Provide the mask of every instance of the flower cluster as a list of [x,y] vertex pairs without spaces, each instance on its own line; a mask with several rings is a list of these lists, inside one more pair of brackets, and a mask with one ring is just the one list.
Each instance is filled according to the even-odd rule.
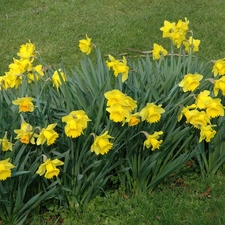
[[136,101],[131,98],[131,97],[124,94],[120,91],[116,89],[114,89],[114,90],[106,92],[104,95],[107,100],[107,106],[109,106],[105,109],[110,113],[110,120],[112,120],[115,122],[121,122],[126,123],[127,121],[129,125],[132,126],[133,126],[139,123],[141,121],[137,118],[138,114],[132,114],[133,110],[137,107],[137,105]]
[[[107,106],[109,106],[105,109],[109,112],[109,118],[115,122],[123,122],[123,125],[127,122],[129,126],[133,126],[138,125],[140,121],[139,116],[143,122],[145,120],[149,123],[157,123],[161,119],[161,115],[166,111],[161,107],[163,105],[156,105],[153,103],[147,103],[146,105],[140,112],[132,113],[135,108],[137,108],[137,104],[135,100],[134,100],[130,97],[124,94],[120,91],[116,89],[109,91],[104,94],[107,100]],[[160,131],[160,133],[155,132],[152,136],[143,131],[143,132],[148,140],[144,144],[145,147],[146,145],[149,149],[152,145],[152,150],[154,150],[159,147],[162,142],[162,140],[156,144],[155,140],[164,132]]]
[[42,70],[42,65],[33,66],[34,59],[36,55],[35,49],[35,45],[33,44],[29,41],[30,42],[22,45],[21,46],[19,52],[16,54],[21,58],[17,59],[13,58],[13,64],[12,62],[9,66],[9,71],[4,73],[6,74],[5,75],[0,77],[0,88],[3,87],[4,89],[13,88],[18,88],[19,85],[22,84],[22,80],[23,74],[27,73],[27,77],[29,82],[30,82],[35,79],[39,79],[38,75],[43,76],[44,74]]
[[214,118],[221,116],[224,116],[224,107],[221,103],[221,99],[217,98],[213,99],[213,98],[208,95],[210,95],[210,91],[206,90],[204,90],[197,95],[195,99],[195,103],[191,105],[184,107],[183,108],[178,118],[178,121],[180,121],[184,115],[186,119],[186,123],[188,123],[192,124],[195,128],[200,129],[200,137],[199,142],[200,142],[205,139],[208,143],[215,136],[216,132],[216,131],[212,129],[217,125],[211,125],[211,119]]
[[188,52],[197,52],[199,48],[200,42],[200,40],[195,40],[191,35],[187,41],[186,36],[186,35],[189,29],[188,24],[189,26],[189,22],[186,17],[185,20],[185,21],[180,20],[179,19],[177,23],[173,22],[172,23],[166,20],[164,22],[164,26],[159,29],[163,32],[163,38],[168,38],[174,43],[172,44],[176,45],[179,49],[182,44],[185,46],[185,50]]
[[[40,81],[41,77],[45,76],[44,70],[45,70],[41,64],[35,65],[34,66],[34,61],[36,57],[35,45],[33,44],[29,41],[28,43],[21,45],[18,53],[16,54],[21,58],[17,59],[13,58],[13,62],[9,66],[9,70],[7,73],[6,71],[4,76],[0,76],[0,91],[2,88],[6,90],[9,88],[16,88],[16,89],[22,84],[24,76],[29,84],[30,83],[34,81]],[[53,86],[55,86],[58,91],[59,85],[62,85],[62,81],[66,82],[66,76],[60,69],[55,71],[54,72],[51,78],[52,78]]]
[[225,95],[225,75],[224,77],[225,73],[225,59],[220,59],[216,61],[215,61],[212,72],[213,72],[214,76],[215,77],[219,75],[219,76],[223,76],[219,78],[220,79],[214,80],[212,78],[212,81],[214,85],[214,95],[217,96],[219,92],[220,91],[221,91],[223,96]]

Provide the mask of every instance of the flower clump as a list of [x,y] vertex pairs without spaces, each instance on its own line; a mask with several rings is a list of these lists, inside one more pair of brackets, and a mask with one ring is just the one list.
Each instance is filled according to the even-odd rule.
[[181,120],[184,115],[186,119],[186,123],[190,123],[191,124],[196,128],[200,130],[200,137],[199,142],[200,142],[205,139],[207,143],[208,142],[215,136],[216,132],[216,131],[212,128],[217,126],[211,123],[211,119],[222,116],[224,116],[224,107],[221,103],[221,99],[216,98],[212,98],[210,95],[210,91],[209,90],[205,90],[201,92],[195,97],[195,103],[191,105],[184,107],[183,108],[178,118],[178,121],[182,121]]
[[[217,133],[217,125],[215,119],[224,116],[224,108],[220,94],[225,95],[225,59],[215,60],[212,72],[215,79],[208,79],[214,85],[213,92],[207,89],[203,90],[202,86],[205,81],[204,76],[196,71],[185,67],[176,79],[170,78],[176,82],[174,89],[184,98],[178,104],[174,103],[170,105],[165,99],[170,99],[172,90],[168,98],[165,86],[160,86],[164,80],[160,77],[155,80],[148,77],[135,76],[136,69],[131,67],[128,59],[124,56],[119,60],[110,55],[102,68],[107,68],[104,74],[109,75],[108,70],[112,70],[114,78],[108,77],[101,86],[93,82],[93,88],[84,88],[86,83],[92,83],[92,79],[82,80],[82,76],[78,75],[78,79],[74,82],[72,77],[65,73],[63,69],[44,68],[41,64],[34,64],[37,53],[35,45],[30,42],[21,46],[17,55],[19,59],[14,59],[5,75],[0,77],[0,90],[5,91],[12,89],[17,90],[20,95],[13,95],[12,100],[8,100],[3,104],[9,104],[13,112],[20,113],[22,119],[20,124],[13,125],[11,138],[7,138],[7,131],[2,131],[6,133],[0,140],[0,150],[6,154],[13,152],[14,145],[10,140],[14,139],[25,148],[37,149],[40,155],[44,155],[44,159],[35,173],[48,179],[60,176],[59,166],[63,166],[65,162],[69,162],[66,153],[57,152],[57,147],[62,146],[68,148],[68,141],[72,147],[66,150],[73,152],[78,151],[84,142],[88,145],[88,154],[104,155],[113,150],[118,149],[117,138],[127,143],[130,137],[120,138],[120,132],[124,129],[127,136],[131,129],[135,137],[141,133],[145,134],[146,140],[140,145],[154,151],[163,147],[163,136],[168,137],[171,131],[166,129],[168,124],[173,118],[166,118],[174,110],[180,110],[176,123],[180,123],[184,117],[185,121],[181,126],[190,126],[199,133],[199,142],[205,141],[210,142]],[[189,31],[189,22],[185,17],[184,21],[180,20],[176,23],[174,22],[164,21],[164,26],[159,29],[163,32],[163,37],[171,40],[174,45],[184,51],[183,58],[199,50],[200,40],[194,39],[192,35],[187,37]],[[171,55],[165,48],[158,44],[154,43],[151,53],[155,64],[159,66],[163,59]],[[10,158],[0,160],[0,180],[5,180],[11,176],[11,171],[15,166],[9,162]],[[87,34],[85,39],[79,40],[78,48],[88,56],[91,52],[94,46]],[[99,111],[91,114],[96,100],[103,108],[103,112]],[[147,89],[137,90],[134,82],[140,82]],[[51,153],[66,159],[64,162],[56,158],[51,160]],[[94,95],[91,101],[84,102],[88,95]],[[151,89],[151,83],[157,83],[155,90]],[[95,138],[90,142],[90,133]],[[40,81],[41,88],[36,90]],[[70,94],[77,99],[70,99]],[[162,95],[156,93],[159,89]],[[101,80],[100,74],[96,79]],[[79,93],[83,98],[79,100]],[[94,71],[91,65],[89,70]],[[53,108],[51,100],[55,103]],[[47,85],[50,80],[51,85]],[[28,87],[35,83],[31,88]],[[72,91],[68,90],[73,87]],[[83,139],[79,138],[83,135]]]

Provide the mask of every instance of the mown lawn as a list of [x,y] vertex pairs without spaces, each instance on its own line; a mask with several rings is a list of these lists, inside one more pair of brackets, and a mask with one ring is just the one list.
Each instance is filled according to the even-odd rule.
[[62,59],[67,66],[71,67],[78,64],[81,55],[78,48],[78,41],[83,38],[88,34],[96,45],[101,48],[102,53],[105,55],[109,54],[115,55],[123,53],[130,55],[138,56],[138,53],[133,54],[127,49],[143,50],[151,50],[154,42],[162,44],[169,48],[169,42],[161,38],[162,34],[159,28],[163,26],[164,20],[175,21],[187,17],[190,21],[190,27],[194,33],[194,38],[202,40],[199,54],[201,59],[207,61],[214,59],[223,58],[225,54],[225,41],[224,39],[225,27],[224,21],[225,17],[224,11],[225,5],[225,1],[221,0],[191,0],[187,1],[183,0],[140,0],[136,1],[130,0],[122,1],[118,0],[110,1],[98,0],[86,2],[82,0],[35,0],[31,1],[25,0],[1,0],[0,9],[0,25],[1,35],[0,44],[1,48],[0,61],[0,74],[3,75],[12,59],[19,46],[24,43],[29,39],[36,45],[38,50],[46,63],[51,65],[60,64]]

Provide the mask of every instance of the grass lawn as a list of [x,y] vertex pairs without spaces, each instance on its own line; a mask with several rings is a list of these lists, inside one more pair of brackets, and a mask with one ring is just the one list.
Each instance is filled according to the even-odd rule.
[[31,1],[25,0],[1,0],[0,9],[0,25],[1,35],[0,44],[1,48],[0,61],[0,74],[4,74],[19,48],[21,44],[25,43],[30,39],[35,45],[46,63],[53,65],[60,64],[62,59],[67,66],[71,67],[78,64],[79,60],[82,56],[78,48],[78,40],[85,38],[85,34],[88,34],[96,45],[100,47],[104,55],[110,54],[115,55],[123,53],[131,53],[128,48],[139,50],[151,50],[155,42],[169,48],[169,40],[162,40],[162,32],[158,29],[163,26],[164,20],[173,21],[177,21],[186,17],[190,20],[190,27],[194,33],[194,38],[200,39],[201,43],[199,55],[202,60],[207,60],[223,58],[225,54],[225,42],[224,38],[225,30],[224,17],[225,0],[188,0],[190,1],[182,0],[140,0],[136,1],[130,0],[122,1],[118,0],[110,1],[98,0],[86,2],[79,0],[35,0]]
[[[82,55],[78,47],[79,40],[85,38],[85,34],[92,38],[93,43],[100,47],[104,56],[110,54],[114,56],[125,54],[129,57],[137,57],[141,54],[131,50],[151,51],[154,43],[160,44],[169,49],[170,45],[169,40],[162,40],[162,33],[159,29],[165,20],[176,22],[187,17],[194,34],[194,38],[201,40],[199,55],[202,62],[225,57],[225,33],[224,12],[225,0],[186,0],[123,0],[106,1],[102,0],[87,1],[81,0],[1,0],[0,9],[0,28],[1,32],[0,47],[0,75],[4,75],[15,54],[19,50],[19,46],[29,40],[36,45],[36,49],[48,65],[59,65],[62,61],[68,68],[78,65]],[[39,208],[34,210],[27,222],[32,225],[41,224],[63,224],[67,225],[71,224],[126,225],[138,224],[161,225],[178,225],[182,224],[191,225],[219,225],[225,224],[225,197],[224,186],[225,178],[222,174],[217,176],[212,180],[203,181],[199,179],[198,171],[192,171],[177,173],[166,180],[151,193],[135,196],[129,196],[119,189],[107,190],[102,196],[95,199],[83,208],[59,209],[53,206],[52,202],[44,207],[40,214]],[[90,57],[94,59],[96,54],[91,53]]]

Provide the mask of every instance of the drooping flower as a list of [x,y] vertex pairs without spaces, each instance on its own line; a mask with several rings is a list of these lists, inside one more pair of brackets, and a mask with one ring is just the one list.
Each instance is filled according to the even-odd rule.
[[161,134],[162,136],[163,132],[164,131],[155,132],[151,135],[146,132],[142,132],[144,131],[141,132],[145,134],[147,139],[144,142],[144,146],[148,148],[152,147],[152,151],[156,150],[154,149],[159,149],[161,144],[162,144],[163,140],[158,140]]
[[24,97],[22,98],[17,98],[17,99],[12,101],[12,102],[14,105],[18,105],[19,107],[19,112],[33,112],[34,110],[34,106],[32,102],[35,99],[31,97]]
[[196,103],[196,105],[199,109],[203,109],[207,108],[208,102],[209,102],[213,99],[209,96],[210,92],[211,91],[205,90],[201,92],[200,92],[196,98],[195,105]]
[[37,137],[37,133],[36,135],[33,131],[33,127],[28,123],[27,123],[23,120],[22,119],[21,128],[19,129],[15,129],[14,132],[18,135],[14,138],[16,139],[20,139],[20,142],[26,144],[32,143],[30,144],[35,144],[35,139],[33,138]]
[[225,76],[221,77],[220,79],[216,80],[215,79],[214,88],[214,95],[217,96],[220,90],[221,92],[222,90],[222,94],[224,97],[225,93]]
[[207,141],[205,142],[210,142],[211,139],[215,136],[216,132],[216,131],[211,128],[216,125],[208,125],[206,126],[201,126],[200,129],[200,137],[199,142],[200,142],[205,139]]
[[155,123],[159,121],[161,117],[161,114],[165,112],[165,111],[161,106],[163,105],[158,105],[158,106],[153,103],[147,103],[146,107],[145,107],[140,111],[140,115],[142,119],[142,121],[147,120],[147,122],[151,123]]
[[109,140],[110,138],[114,138],[109,135],[108,136],[108,131],[106,131],[106,132],[99,136],[92,135],[94,136],[94,142],[91,146],[91,152],[96,152],[94,153],[98,155],[100,154],[104,155],[104,154],[108,153],[108,152],[113,146],[113,145]]
[[86,39],[83,39],[79,41],[79,47],[82,52],[88,55],[89,55],[91,51],[93,46],[91,42],[91,38],[88,37],[86,33]]
[[185,40],[183,43],[183,44],[185,47],[185,51],[189,52],[187,53],[194,52],[198,52],[199,50],[199,46],[201,41],[197,39],[193,39],[192,35],[191,37],[190,35],[189,40]]
[[114,89],[114,90],[106,92],[107,93],[104,93],[105,98],[109,101],[107,101],[107,106],[111,106],[117,104],[119,104],[124,105],[125,103],[125,95],[120,91],[116,89]]
[[29,39],[29,43],[24,44],[20,46],[20,49],[18,53],[16,54],[22,59],[32,60],[35,56],[35,45],[30,42],[30,41]]
[[213,68],[212,73],[213,71],[214,77],[218,75],[225,75],[225,57],[224,59],[220,59],[215,62]]
[[39,135],[37,139],[37,145],[43,145],[47,140],[47,144],[48,146],[54,143],[57,138],[58,138],[59,134],[53,130],[56,127],[57,123],[53,123],[55,124],[50,124],[45,128],[44,128],[41,130]]
[[57,92],[59,87],[61,84],[62,86],[62,81],[65,82],[66,82],[66,77],[65,73],[61,71],[61,69],[60,69],[56,71],[55,71],[52,76],[53,86],[54,88],[54,85],[57,89]]
[[121,122],[125,120],[125,119],[129,117],[130,113],[128,109],[125,107],[119,104],[115,104],[112,106],[105,109],[110,113],[110,120],[113,120],[115,122]]
[[127,122],[129,126],[137,126],[135,125],[139,124],[140,120],[139,117],[138,119],[139,113],[133,113],[135,114],[130,114],[130,116],[124,120],[126,121],[124,122]]
[[191,91],[193,92],[200,84],[200,82],[203,78],[203,76],[199,74],[195,73],[197,74],[189,74],[185,75],[183,80],[179,83],[179,87],[182,87],[184,92]]
[[162,47],[162,46],[155,43],[154,42],[152,53],[154,61],[155,60],[161,59],[160,58],[162,55],[165,56],[168,54],[168,51]]
[[109,55],[110,62],[106,61],[106,63],[110,71],[110,68],[112,68],[114,72],[114,76],[116,77],[120,74],[122,74],[122,82],[125,82],[128,78],[129,67],[127,65],[127,61],[125,57],[123,55],[123,59],[122,61],[118,60],[116,60],[113,56]]
[[179,115],[178,116],[178,122],[180,122],[184,115],[186,118],[186,119],[189,118],[190,110],[188,109],[195,109],[197,106],[194,104],[191,105],[186,107],[182,107],[182,109]]
[[205,111],[191,110],[195,112],[194,113],[187,121],[188,122],[194,126],[194,127],[199,129],[202,126],[208,126],[206,125],[211,124],[210,119],[210,117],[206,113]]
[[114,121],[115,122],[124,122],[125,124],[125,120],[130,117],[130,115],[132,112],[137,106],[137,105],[136,101],[131,98],[131,97],[124,94],[118,90],[116,89],[114,89],[114,90],[106,92],[104,95],[108,101],[107,102],[107,106],[110,106],[105,109],[110,113],[110,119]]
[[12,151],[12,145],[14,145],[10,142],[9,141],[7,138],[7,131],[2,139],[0,139],[0,147],[2,151],[8,151],[8,150]]
[[41,177],[43,174],[46,179],[50,179],[54,177],[55,176],[57,177],[59,175],[60,171],[58,168],[55,167],[59,166],[64,165],[64,162],[63,162],[58,159],[50,160],[51,159],[46,159],[39,167],[36,173],[40,175]]
[[80,136],[83,132],[83,130],[87,128],[87,122],[90,121],[91,121],[83,110],[75,110],[77,111],[72,111],[69,115],[62,117],[62,122],[66,122],[67,123],[65,127],[65,132],[68,137],[76,138],[76,137]]
[[224,107],[221,103],[221,99],[217,98],[218,99],[212,99],[212,100],[208,102],[206,110],[207,115],[211,118],[214,118],[220,116],[224,116]]
[[10,177],[11,177],[11,169],[14,168],[15,168],[15,166],[9,162],[10,158],[4,160],[0,160],[0,180],[3,181],[1,180],[5,180]]

